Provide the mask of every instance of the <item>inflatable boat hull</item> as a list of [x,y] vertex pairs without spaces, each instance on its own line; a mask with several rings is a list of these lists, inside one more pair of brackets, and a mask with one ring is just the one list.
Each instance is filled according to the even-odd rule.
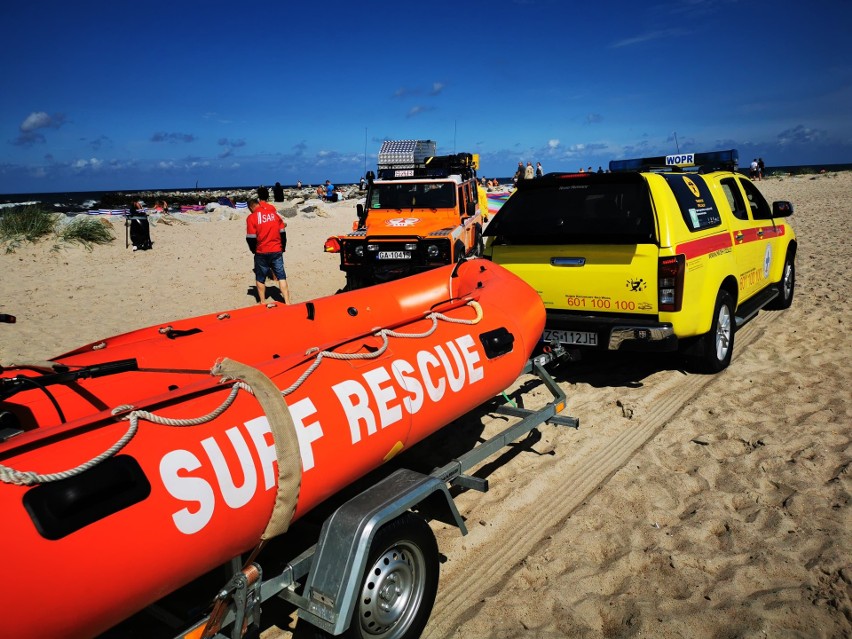
[[[223,356],[247,364],[283,390],[298,442],[301,477],[293,520],[397,454],[503,391],[518,377],[543,332],[544,309],[536,293],[518,278],[486,260],[473,260],[391,283],[291,306],[255,307],[183,320],[115,336],[55,358],[52,372],[21,368],[2,371],[0,409],[24,431],[0,445],[0,465],[7,471],[0,489],[0,507],[5,519],[2,568],[8,614],[0,617],[0,636],[94,636],[198,576],[256,546],[267,529],[279,489],[280,442],[256,397],[208,373]],[[53,482],[50,475],[91,462],[128,434],[127,415],[141,411],[169,419],[209,418],[192,426],[171,426],[139,418],[137,430],[120,450],[88,469]],[[42,385],[57,373],[86,373],[67,382]],[[234,393],[233,402],[219,416],[208,417]],[[39,480],[25,479],[24,471],[37,474]]]

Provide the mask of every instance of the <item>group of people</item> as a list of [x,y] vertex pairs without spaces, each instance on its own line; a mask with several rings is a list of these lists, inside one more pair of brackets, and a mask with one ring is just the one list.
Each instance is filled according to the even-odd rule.
[[316,190],[318,198],[324,201],[331,202],[337,202],[340,198],[340,194],[335,190],[335,186],[327,179],[324,186],[318,186]]
[[518,167],[513,177],[513,181],[515,185],[524,180],[530,180],[542,177],[543,175],[543,169],[540,162],[537,162],[535,167],[528,161],[525,167],[522,161],[518,163]]
[[763,160],[761,156],[760,158],[754,158],[751,163],[750,168],[750,176],[752,180],[762,180],[764,173],[765,165]]

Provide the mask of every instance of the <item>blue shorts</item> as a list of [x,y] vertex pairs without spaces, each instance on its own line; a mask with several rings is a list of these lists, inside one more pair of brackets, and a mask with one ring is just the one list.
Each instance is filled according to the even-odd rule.
[[286,274],[284,269],[283,256],[282,252],[276,252],[272,253],[258,253],[254,255],[254,270],[257,282],[264,283],[271,273],[279,280],[286,280]]

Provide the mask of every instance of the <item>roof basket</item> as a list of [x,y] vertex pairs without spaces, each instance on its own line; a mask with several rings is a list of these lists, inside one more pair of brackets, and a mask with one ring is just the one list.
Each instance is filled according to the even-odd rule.
[[703,173],[715,170],[727,170],[736,171],[738,164],[738,152],[735,148],[730,150],[700,153],[681,153],[672,155],[610,161],[609,166],[611,172],[636,171],[663,172],[667,171],[676,172],[685,170]]
[[478,156],[468,153],[462,153],[440,156],[436,155],[436,143],[430,140],[400,140],[396,141],[386,140],[382,145],[378,158],[378,175],[379,179],[424,178],[440,178],[452,175],[461,175],[462,179],[469,179],[476,176],[475,171],[478,167]]

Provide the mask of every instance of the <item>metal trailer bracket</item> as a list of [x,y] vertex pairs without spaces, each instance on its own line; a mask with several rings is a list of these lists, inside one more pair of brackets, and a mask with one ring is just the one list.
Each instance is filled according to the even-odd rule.
[[[427,475],[407,469],[398,470],[340,506],[323,524],[317,543],[290,561],[281,573],[260,584],[260,600],[265,601],[275,595],[297,606],[301,619],[334,635],[343,633],[350,623],[370,547],[376,532],[381,526],[431,498],[446,509],[447,520],[456,524],[464,536],[468,531],[447,485],[486,492],[489,486],[486,479],[464,473],[544,423],[579,428],[578,418],[558,416],[566,404],[566,395],[545,369],[544,365],[565,355],[559,350],[530,359],[521,374],[532,374],[540,378],[554,398],[540,409],[527,409],[503,405],[493,411],[521,419],[478,446]],[[232,607],[222,620],[222,627],[235,620],[237,616]],[[255,613],[254,606],[238,606],[240,616]],[[236,624],[231,629],[231,639],[241,637]],[[229,639],[226,635],[217,632],[214,639]],[[299,581],[306,577],[304,587],[300,588]]]

